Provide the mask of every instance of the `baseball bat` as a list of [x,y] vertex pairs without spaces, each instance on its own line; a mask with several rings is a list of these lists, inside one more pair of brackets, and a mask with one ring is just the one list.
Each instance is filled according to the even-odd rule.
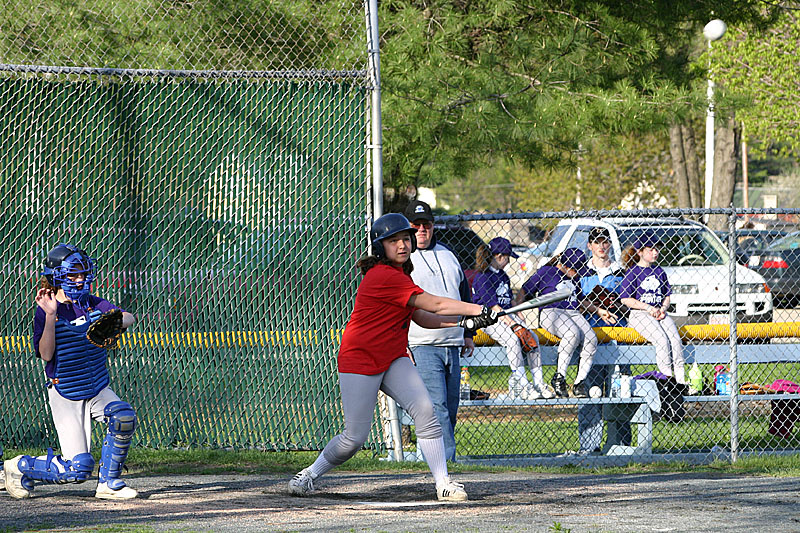
[[541,307],[548,304],[564,300],[568,298],[572,295],[572,290],[566,289],[560,289],[532,299],[516,306],[506,309],[498,314],[498,317],[534,308]]

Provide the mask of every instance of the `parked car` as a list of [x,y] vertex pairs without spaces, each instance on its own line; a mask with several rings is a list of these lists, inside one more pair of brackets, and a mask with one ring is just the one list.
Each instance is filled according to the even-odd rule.
[[[747,265],[751,254],[757,250],[763,250],[774,241],[788,234],[788,231],[775,229],[766,229],[762,230],[756,229],[738,229],[735,233],[737,241],[736,256],[740,264]],[[716,231],[717,234],[727,247],[729,231]]]
[[[484,240],[470,228],[456,224],[437,224],[433,227],[436,240],[451,249],[457,257],[470,283],[476,274],[476,252],[479,246],[486,244]],[[540,253],[539,248],[543,249],[543,243],[532,248],[528,248],[516,246],[512,248],[521,257],[512,258],[505,270],[509,276],[512,285],[512,289],[517,290],[536,268],[536,259]]]
[[452,250],[458,259],[461,266],[471,283],[476,272],[475,268],[476,252],[478,247],[487,243],[470,228],[456,224],[434,224],[434,236],[437,241],[443,244]]
[[[619,261],[624,249],[646,230],[650,230],[660,237],[662,242],[658,263],[666,272],[673,290],[669,313],[678,325],[728,323],[730,294],[728,281],[730,257],[726,248],[715,233],[701,223],[677,218],[597,219],[582,218],[562,220],[555,229],[547,248],[547,254],[538,262],[540,266],[569,246],[587,250],[588,233],[595,226],[606,227],[612,238],[611,257]],[[736,264],[736,289],[737,319],[742,322],[768,322],[772,320],[773,308],[772,295],[763,276],[749,268]]]
[[763,249],[752,251],[749,259],[748,266],[763,276],[775,297],[780,299],[785,303],[793,307],[798,305],[800,297],[800,232],[794,232],[774,241]]
[[513,251],[520,257],[516,258],[511,258],[508,265],[505,270],[509,276],[513,290],[517,291],[522,285],[536,270],[539,259],[544,255],[546,248],[546,241],[531,247],[521,246],[516,245],[512,247]]

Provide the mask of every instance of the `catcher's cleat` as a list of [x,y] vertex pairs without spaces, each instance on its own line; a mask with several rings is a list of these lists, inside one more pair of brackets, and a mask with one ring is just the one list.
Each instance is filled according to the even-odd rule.
[[574,397],[579,398],[589,398],[588,392],[584,383],[582,382],[577,382],[573,384],[572,389]]
[[109,488],[108,483],[98,483],[95,495],[95,498],[111,500],[126,500],[135,498],[138,496],[138,492],[132,488],[124,485],[120,488],[116,489]]
[[564,376],[559,373],[556,373],[551,380],[551,385],[555,393],[556,397],[560,398],[564,398],[568,397],[567,384]]
[[33,487],[33,481],[23,475],[18,466],[19,460],[24,456],[20,455],[4,462],[5,482],[6,489],[10,496],[17,499],[23,499],[32,497]]
[[314,490],[313,480],[316,476],[311,473],[310,468],[305,468],[299,472],[289,481],[288,485],[289,493],[296,495],[305,495]]
[[463,484],[454,482],[448,479],[445,484],[437,488],[437,497],[439,501],[464,501],[468,500],[468,496],[464,488]]

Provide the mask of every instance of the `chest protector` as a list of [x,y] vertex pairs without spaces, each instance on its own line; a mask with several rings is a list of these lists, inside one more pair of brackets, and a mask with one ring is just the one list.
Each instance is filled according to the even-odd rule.
[[107,351],[90,343],[86,337],[86,333],[92,321],[98,318],[102,313],[98,310],[90,312],[90,320],[80,325],[74,325],[63,319],[56,320],[55,329],[56,346],[55,353],[55,370],[53,382],[56,389],[62,396],[70,400],[83,400],[92,398],[109,384],[109,375],[106,367]]

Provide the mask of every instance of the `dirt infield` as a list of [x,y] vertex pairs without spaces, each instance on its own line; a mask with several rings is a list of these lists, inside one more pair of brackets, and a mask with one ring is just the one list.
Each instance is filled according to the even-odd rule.
[[108,526],[129,525],[137,531],[215,531],[224,532],[283,531],[474,531],[478,532],[553,531],[559,523],[562,531],[583,532],[720,532],[777,532],[800,531],[800,478],[777,478],[685,473],[604,475],[574,474],[544,474],[521,472],[459,474],[457,479],[465,483],[471,501],[461,504],[436,503],[430,476],[417,473],[332,473],[318,481],[315,496],[300,498],[287,496],[285,489],[288,476],[258,475],[130,476],[130,484],[140,490],[140,499],[124,502],[110,502],[93,499],[94,482],[83,485],[37,486],[34,499],[16,501],[0,491],[0,530],[95,530]]

